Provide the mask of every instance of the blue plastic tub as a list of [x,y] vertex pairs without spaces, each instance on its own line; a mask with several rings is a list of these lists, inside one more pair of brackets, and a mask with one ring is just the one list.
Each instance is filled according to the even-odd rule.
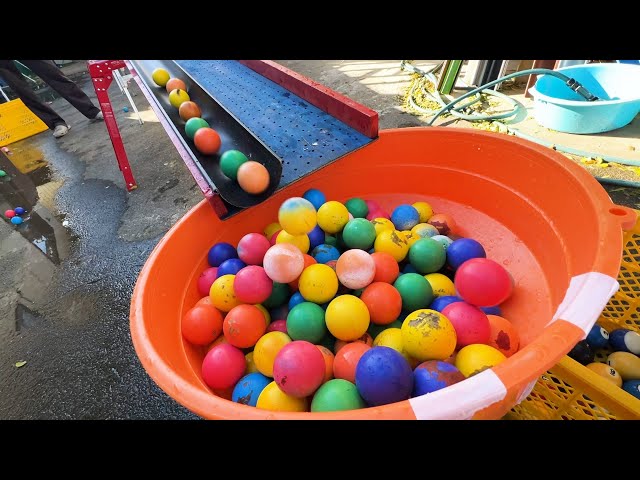
[[557,69],[564,74],[575,79],[592,93],[602,100],[588,102],[575,92],[565,85],[563,81],[550,75],[539,75],[536,84],[529,90],[534,98],[534,117],[540,125],[558,131],[579,134],[590,134],[611,131],[625,126],[630,123],[640,111],[640,65],[616,63],[602,63],[571,66]]

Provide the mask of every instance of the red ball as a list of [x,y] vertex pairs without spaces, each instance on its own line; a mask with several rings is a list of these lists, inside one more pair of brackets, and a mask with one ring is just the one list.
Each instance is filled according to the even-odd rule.
[[273,233],[269,241],[270,242],[270,246],[272,246],[276,244],[276,241],[278,234],[283,230],[281,229]]
[[381,218],[390,219],[390,217],[388,213],[381,209],[375,209],[377,210],[369,211],[366,217],[367,220],[373,220],[376,218]]
[[268,299],[272,292],[273,288],[273,282],[266,273],[263,267],[255,265],[248,265],[236,273],[233,284],[233,288],[236,296],[241,302],[249,304],[258,304],[263,302]]
[[501,304],[512,294],[513,288],[513,283],[510,275],[503,266],[492,260],[485,258],[475,258],[465,261],[457,270],[455,276],[454,285],[459,296],[468,303],[480,307],[486,307],[495,306]]
[[376,269],[373,282],[383,282],[393,284],[398,277],[400,272],[398,263],[391,254],[384,252],[374,252],[371,256],[375,263]]
[[324,357],[315,345],[307,341],[297,340],[287,344],[279,351],[274,360],[273,373],[275,382],[283,392],[297,398],[304,398],[314,393],[323,381],[326,369]]
[[9,209],[5,211],[5,214],[6,218],[12,218],[17,215],[13,209]]
[[211,388],[215,390],[221,390],[229,388],[235,385],[244,374],[246,367],[246,361],[245,356],[241,350],[228,343],[221,343],[210,350],[206,355],[202,364],[202,377],[205,383]]
[[240,238],[242,239],[238,242],[237,249],[238,256],[246,265],[261,265],[266,252],[270,247],[271,245],[269,241],[264,235],[257,233],[250,233]]
[[383,282],[374,282],[367,286],[362,293],[360,298],[365,304],[369,310],[371,322],[378,325],[386,325],[391,323],[399,317],[402,309],[402,298],[399,292],[393,285]]
[[273,331],[279,331],[288,334],[286,326],[286,320],[282,319],[278,320],[272,321],[266,330],[266,333]]
[[485,313],[478,308],[465,302],[456,302],[446,306],[441,313],[453,324],[457,338],[456,350],[471,344],[488,344],[490,340],[491,328],[490,323]]
[[378,202],[377,202],[374,200],[364,200],[369,212],[371,211],[380,210],[382,209]]
[[220,311],[212,305],[197,305],[186,312],[182,319],[181,326],[182,335],[186,340],[195,345],[207,345],[215,340],[221,334],[223,323],[223,317]]
[[209,296],[211,286],[217,277],[217,267],[209,267],[202,272],[198,278],[197,283],[198,292],[199,292],[201,296]]
[[266,324],[265,317],[262,311],[254,305],[242,304],[234,307],[228,312],[223,321],[223,328],[224,336],[228,343],[239,348],[248,348],[254,346],[266,330]]
[[197,130],[194,136],[193,140],[198,151],[205,155],[212,155],[218,152],[222,143],[219,135],[214,129],[208,127],[204,127]]

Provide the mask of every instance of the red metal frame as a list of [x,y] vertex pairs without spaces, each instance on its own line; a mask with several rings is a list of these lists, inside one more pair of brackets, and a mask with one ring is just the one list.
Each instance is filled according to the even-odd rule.
[[105,123],[112,143],[119,167],[123,174],[126,184],[127,190],[130,191],[138,187],[133,175],[111,104],[108,93],[108,89],[113,79],[112,71],[125,67],[125,62],[122,60],[87,60],[88,68],[104,118]]

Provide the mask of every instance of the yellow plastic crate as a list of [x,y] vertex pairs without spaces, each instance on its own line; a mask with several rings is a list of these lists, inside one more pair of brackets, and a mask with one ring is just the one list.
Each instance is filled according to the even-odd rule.
[[[540,378],[529,396],[521,403],[513,408],[505,418],[510,420],[599,419],[640,419],[640,400],[627,393],[567,356]],[[632,231],[624,232],[624,248],[618,280],[621,288],[611,299],[603,311],[597,323],[609,331],[618,328],[627,328],[640,333],[640,217]]]
[[5,146],[44,131],[48,129],[45,123],[30,110],[28,109],[20,99],[16,99],[0,104],[0,147]]

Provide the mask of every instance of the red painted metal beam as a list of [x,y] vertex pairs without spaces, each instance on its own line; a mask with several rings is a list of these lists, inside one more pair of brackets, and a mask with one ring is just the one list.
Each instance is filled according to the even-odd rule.
[[379,120],[377,112],[362,105],[347,97],[277,63],[269,60],[238,60],[244,65],[283,87],[358,131],[369,138],[376,138],[378,134]]

